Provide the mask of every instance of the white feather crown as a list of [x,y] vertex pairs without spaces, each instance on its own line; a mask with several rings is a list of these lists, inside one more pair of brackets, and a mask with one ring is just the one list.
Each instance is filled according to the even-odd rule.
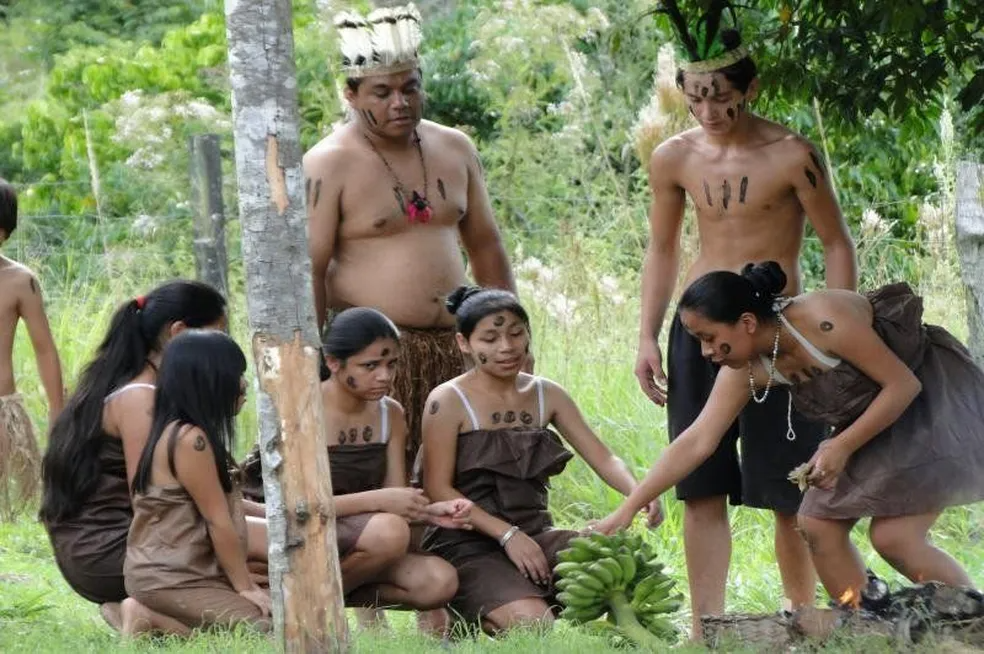
[[401,7],[376,9],[366,17],[352,12],[340,12],[334,20],[340,39],[343,72],[347,77],[359,78],[371,75],[381,75],[411,70],[419,66],[418,51],[422,37],[420,25],[422,17],[413,3]]

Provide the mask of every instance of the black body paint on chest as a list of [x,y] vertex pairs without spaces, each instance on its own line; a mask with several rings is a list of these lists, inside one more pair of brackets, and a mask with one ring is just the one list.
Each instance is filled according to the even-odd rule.
[[748,186],[748,176],[743,176],[740,183],[739,198],[740,203],[744,204],[746,200],[746,194]]
[[731,195],[731,188],[729,183],[727,179],[725,179],[722,185],[723,201],[723,208],[727,209],[730,201]]
[[817,178],[815,174],[808,168],[804,168],[805,175],[813,188],[817,188]]
[[705,197],[707,202],[709,206],[713,206],[710,190],[709,186],[706,180],[703,180],[703,185],[705,193]]
[[442,199],[446,200],[446,192],[444,184],[442,179],[438,178],[437,183],[437,187],[440,195]]

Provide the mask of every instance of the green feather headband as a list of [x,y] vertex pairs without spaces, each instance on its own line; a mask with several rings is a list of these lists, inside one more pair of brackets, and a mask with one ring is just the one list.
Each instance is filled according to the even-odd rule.
[[727,0],[697,0],[704,12],[692,27],[681,10],[677,0],[662,0],[655,11],[668,17],[678,40],[677,49],[683,60],[679,67],[686,72],[704,73],[719,70],[734,64],[748,56],[750,51],[742,44],[729,49],[722,40],[722,19],[726,13],[730,15],[732,29],[737,30],[737,19],[734,9]]

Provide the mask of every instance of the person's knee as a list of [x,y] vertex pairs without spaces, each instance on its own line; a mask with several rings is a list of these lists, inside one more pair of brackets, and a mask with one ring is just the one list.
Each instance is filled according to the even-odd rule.
[[486,621],[490,623],[496,631],[503,631],[515,628],[526,627],[537,627],[548,628],[552,626],[554,619],[549,607],[543,600],[536,598],[529,598],[512,602],[489,613],[486,617]]
[[891,564],[902,560],[905,556],[905,550],[913,545],[913,540],[916,536],[905,531],[877,521],[873,521],[869,531],[869,537],[873,547],[880,556]]
[[394,561],[405,555],[408,550],[410,538],[410,527],[404,519],[394,514],[382,513],[372,516],[356,543],[356,549],[375,559]]
[[814,553],[822,549],[825,537],[828,531],[828,526],[825,521],[800,514],[796,519],[796,528],[805,541],[810,551]]
[[413,564],[419,571],[418,582],[410,592],[417,608],[424,610],[435,609],[445,606],[455,595],[458,589],[458,577],[456,569],[444,560],[437,557],[425,557],[421,562]]

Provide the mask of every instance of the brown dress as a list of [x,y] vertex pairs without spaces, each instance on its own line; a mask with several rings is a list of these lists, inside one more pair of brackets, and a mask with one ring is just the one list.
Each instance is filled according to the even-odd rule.
[[[573,456],[563,445],[559,436],[547,427],[533,425],[513,428],[479,429],[479,423],[462,392],[453,385],[465,405],[475,429],[458,435],[454,487],[477,506],[492,515],[518,527],[540,545],[551,568],[557,564],[557,555],[578,532],[555,529],[548,508],[549,479],[562,471]],[[541,598],[551,605],[556,605],[553,581],[544,588],[525,578],[495,539],[477,532],[430,527],[424,538],[425,549],[444,558],[457,569],[459,580],[459,590],[449,605],[451,609],[467,622],[478,622],[490,612],[512,602],[529,598]],[[544,425],[541,381],[537,380],[541,411],[540,425]]]
[[[342,444],[329,447],[329,459],[333,494],[337,496],[374,490],[382,488],[385,481],[387,461],[387,442],[382,442],[361,444]],[[361,513],[336,518],[336,536],[340,555],[344,556],[353,549],[366,526],[374,513]]]
[[[906,283],[885,286],[867,295],[873,308],[873,328],[893,352],[911,368],[922,384],[922,391],[893,425],[853,453],[832,492],[813,488],[806,493],[800,510],[803,514],[820,518],[843,519],[871,516],[888,517],[920,514],[984,499],[984,374],[971,358],[965,347],[942,327],[922,324],[923,302]],[[862,414],[880,391],[879,385],[844,360],[830,370],[792,387],[794,405],[805,416],[829,423],[840,433]]]
[[[256,605],[239,595],[229,581],[216,556],[206,523],[190,495],[180,486],[150,486],[145,494],[138,494],[133,497],[134,516],[129,535],[124,571],[127,593],[152,610],[174,618],[191,628],[219,625],[231,627],[244,621],[266,630],[271,625]],[[245,552],[247,533],[241,498],[238,490],[227,495],[232,518]]]
[[97,484],[91,494],[82,504],[78,513],[70,518],[49,521],[45,524],[59,569],[71,588],[83,597],[95,603],[118,602],[126,598],[123,574],[127,535],[132,515],[122,440],[103,433],[98,457],[101,469]]

